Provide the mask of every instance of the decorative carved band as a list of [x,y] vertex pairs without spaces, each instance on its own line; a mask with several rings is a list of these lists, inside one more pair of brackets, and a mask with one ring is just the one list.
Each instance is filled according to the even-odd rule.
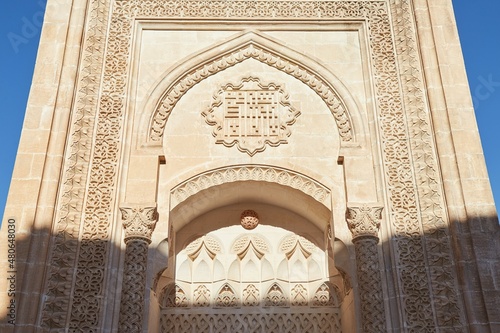
[[171,192],[171,196],[172,208],[198,192],[220,184],[250,180],[269,182],[291,187],[301,191],[326,206],[330,204],[330,190],[320,183],[306,176],[291,170],[261,165],[243,165],[241,166],[234,166],[212,170],[193,177],[173,188]]
[[[412,164],[408,165],[408,159],[402,158],[397,172],[387,166],[387,180],[391,194],[401,207],[394,209],[395,215],[393,228],[397,235],[395,242],[398,246],[397,256],[401,272],[403,301],[408,309],[415,305],[407,303],[408,298],[419,301],[432,298],[433,307],[425,306],[418,311],[408,311],[409,330],[426,330],[431,331],[440,330],[450,332],[464,332],[464,313],[457,286],[454,263],[451,253],[451,243],[448,223],[445,210],[445,202],[431,124],[430,113],[426,103],[426,92],[419,54],[418,39],[414,29],[416,22],[412,7],[417,5],[415,1],[407,0],[390,0],[392,25],[399,28],[394,30],[394,44],[397,56],[397,62],[401,73],[410,73],[401,80],[402,95],[409,131],[402,127],[398,131],[392,130],[388,139],[395,142],[391,136],[397,137],[408,135],[412,157]],[[389,143],[385,145],[387,157],[398,156],[396,152],[402,150]],[[395,128],[392,124],[395,118],[383,114],[388,122],[384,129]],[[417,208],[421,219],[408,219],[407,216],[414,215]],[[406,171],[410,169],[414,170],[414,183],[410,181],[411,174]],[[431,287],[428,295],[426,289],[429,282]],[[414,237],[417,233],[423,237]],[[427,271],[430,276],[425,279]]]
[[270,333],[293,332],[322,333],[320,332],[341,333],[340,314],[338,310],[328,309],[323,309],[316,311],[310,309],[306,309],[297,311],[279,311],[279,309],[273,308],[273,313],[239,313],[239,310],[234,313],[207,313],[205,312],[195,313],[191,311],[161,314],[161,333],[182,332],[211,332],[215,333],[238,332],[263,332]]
[[158,216],[155,204],[154,206],[142,207],[119,207],[122,214],[123,225],[125,233],[125,242],[127,242],[131,239],[140,238],[145,239],[149,243],[151,240],[151,236],[156,224]]
[[382,216],[383,207],[371,207],[364,205],[365,206],[353,207],[348,207],[346,213],[346,219],[354,240],[360,237],[374,237],[378,239],[378,233]]

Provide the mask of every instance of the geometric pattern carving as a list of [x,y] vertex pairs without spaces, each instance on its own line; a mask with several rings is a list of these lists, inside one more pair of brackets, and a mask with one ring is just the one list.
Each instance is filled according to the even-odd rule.
[[163,293],[160,298],[160,304],[164,307],[189,307],[189,301],[184,290],[180,286],[172,284],[172,285],[166,287]]
[[[462,303],[460,301],[456,278],[452,272],[456,271],[451,255],[451,245],[442,187],[434,142],[432,136],[430,113],[426,103],[424,80],[417,44],[417,37],[412,28],[415,24],[411,2],[407,0],[390,0],[391,8],[394,26],[407,26],[395,30],[394,41],[397,59],[389,59],[391,67],[385,69],[393,71],[398,63],[401,73],[412,73],[401,80],[402,96],[398,103],[404,103],[406,110],[405,116],[411,129],[408,133],[409,145],[400,148],[384,146],[384,154],[387,158],[386,167],[387,181],[392,202],[399,203],[394,210],[396,215],[392,221],[398,247],[397,259],[399,263],[403,302],[408,310],[407,319],[411,324],[406,324],[417,329],[452,331],[464,331]],[[405,129],[400,126],[394,127],[389,124],[402,115],[400,111],[392,115],[385,111],[382,116],[387,120],[381,127],[387,140],[396,142],[395,138],[406,135]],[[398,170],[389,167],[389,160],[399,159]],[[419,312],[415,304],[423,300],[427,302]],[[410,151],[413,164],[408,166]],[[429,301],[433,303],[434,313],[428,305]],[[412,176],[408,174],[409,169],[416,170]],[[423,237],[413,237],[417,233],[422,234],[423,230]],[[417,209],[421,219],[415,217]],[[412,216],[411,221],[405,216]],[[396,88],[391,84],[390,89]],[[409,180],[413,176],[415,181]],[[426,280],[426,273],[430,278]]]
[[142,332],[142,327],[144,307],[144,298],[146,281],[148,246],[148,241],[142,238],[134,239],[129,239],[126,246],[125,261],[125,265],[123,275],[122,291],[120,303],[119,326],[121,332],[129,332],[138,333]]
[[[70,123],[64,170],[61,176],[59,200],[55,215],[53,245],[50,255],[51,264],[47,272],[45,297],[42,301],[41,326],[54,332],[66,332],[68,326],[76,332],[91,332],[97,328],[99,321],[101,298],[93,296],[101,294],[104,275],[109,223],[106,214],[112,210],[111,206],[114,183],[113,171],[103,172],[103,164],[112,165],[117,159],[116,139],[120,134],[119,121],[108,127],[110,136],[101,137],[93,143],[93,136],[102,76],[102,66],[105,56],[105,36],[109,19],[109,2],[101,0],[90,0],[88,6],[88,20],[81,52],[80,77],[75,87],[75,96]],[[91,156],[92,147],[105,143],[108,151],[100,156]],[[94,253],[94,259],[91,263],[77,253]],[[95,192],[101,188],[106,188],[99,201],[95,200]],[[84,207],[86,187],[90,195],[94,194]],[[88,176],[93,163],[92,177]],[[69,308],[80,307],[70,313]],[[91,212],[85,220],[85,212]],[[70,317],[79,318],[74,321],[69,320]],[[86,311],[78,311],[84,307]]]
[[276,53],[268,47],[263,47],[253,40],[249,43],[245,43],[238,49],[233,50],[214,59],[209,63],[204,63],[196,68],[178,78],[170,87],[160,100],[156,107],[150,132],[149,139],[154,142],[160,142],[168,117],[179,99],[184,93],[197,83],[206,78],[218,72],[230,67],[247,59],[254,59],[286,73],[298,79],[306,84],[320,96],[325,101],[336,121],[339,132],[340,138],[342,142],[349,142],[353,141],[353,136],[351,122],[345,106],[329,83],[301,64]]
[[266,296],[264,300],[264,305],[267,306],[274,306],[272,307],[281,306],[287,306],[287,302],[282,290],[280,286],[276,283],[274,283],[269,289]]
[[244,289],[242,293],[243,299],[242,305],[245,306],[258,306],[260,303],[260,296],[259,291],[254,284],[250,284]]
[[187,313],[166,313],[161,315],[161,333],[182,332],[196,332],[225,333],[232,332],[259,333],[283,333],[287,332],[294,333],[341,333],[340,314],[336,311],[330,308],[317,311],[310,309],[298,312],[280,312],[279,309],[273,309],[273,313],[197,313],[193,312]]
[[[394,255],[398,284],[401,289],[400,308],[404,327],[408,330],[444,331],[458,330],[465,326],[461,322],[462,305],[457,296],[455,277],[450,274],[454,269],[450,253],[451,249],[438,167],[433,148],[431,123],[426,107],[420,61],[416,49],[412,3],[408,0],[368,1],[207,1],[169,2],[168,7],[163,0],[138,1],[116,1],[110,16],[108,0],[91,0],[88,5],[84,42],[68,141],[68,158],[65,162],[54,228],[54,244],[50,251],[51,265],[48,270],[40,324],[56,332],[97,332],[102,325],[104,282],[107,268],[114,197],[124,114],[130,54],[134,18],[199,18],[308,19],[329,19],[366,20],[369,37],[369,47],[380,127],[383,161],[392,227],[395,232]],[[188,79],[200,80],[217,63],[232,59],[214,59],[212,67],[202,68],[191,78],[185,77],[162,102],[157,112],[159,119],[152,131],[161,130],[170,109],[182,94],[181,84]],[[319,84],[316,92],[331,102],[330,109],[334,108],[339,100],[327,98],[331,92],[326,85]],[[260,50],[244,55],[262,61],[276,61]],[[317,78],[305,73],[294,76],[311,86]],[[411,173],[411,160],[421,172]],[[337,110],[334,114],[338,125],[343,123]],[[327,190],[320,202],[329,202]],[[95,144],[91,141],[94,128],[97,134]],[[422,230],[426,233],[419,239],[415,238]],[[172,105],[167,105],[173,95]],[[294,68],[298,74],[301,68]]]
[[242,212],[241,217],[240,223],[245,229],[250,230],[251,230],[258,226],[259,220],[258,214],[255,211],[251,210],[246,210]]
[[237,254],[240,259],[243,259],[251,248],[260,260],[264,255],[264,254],[269,252],[269,246],[266,241],[262,238],[256,235],[244,235],[235,241],[232,247],[232,251]]
[[217,240],[210,236],[203,236],[190,243],[185,250],[191,260],[195,260],[203,249],[205,249],[210,258],[213,259],[215,258],[216,254],[221,252],[221,245]]
[[206,307],[210,305],[210,292],[208,288],[204,285],[200,285],[194,290],[193,297],[193,306],[198,307]]
[[172,208],[184,201],[190,196],[203,190],[219,184],[250,180],[269,182],[276,183],[296,189],[302,192],[327,206],[330,204],[330,191],[323,185],[308,177],[291,170],[261,165],[243,165],[239,166],[234,166],[211,170],[193,177],[176,186],[171,192],[171,198]]
[[210,108],[202,113],[207,123],[215,127],[213,135],[217,138],[216,143],[221,143],[228,147],[237,144],[239,150],[247,153],[251,156],[264,150],[266,143],[272,146],[277,146],[282,143],[287,143],[287,138],[290,134],[289,126],[294,123],[300,112],[294,109],[288,101],[288,94],[283,90],[283,86],[272,83],[268,84],[262,83],[260,79],[255,77],[245,77],[237,84],[227,83],[214,96],[214,100]]
[[316,248],[314,244],[303,237],[294,234],[286,237],[281,243],[279,247],[280,252],[285,253],[288,258],[290,259],[292,255],[297,251],[295,250],[300,250],[306,259],[313,253]]
[[304,286],[300,284],[296,284],[291,290],[291,294],[290,297],[291,301],[291,305],[296,306],[307,306],[308,304],[308,297],[306,288],[304,288]]
[[317,290],[312,300],[312,305],[315,306],[336,306],[336,303],[330,292],[330,288],[327,283],[323,283]]
[[374,237],[360,237],[354,240],[356,256],[357,275],[358,279],[360,301],[363,332],[386,332],[385,314],[381,278],[379,263],[378,249],[377,248],[378,238]]
[[219,293],[215,301],[216,306],[219,307],[234,307],[238,305],[239,300],[236,296],[233,289],[231,288],[229,284],[225,283],[223,286],[219,292]]

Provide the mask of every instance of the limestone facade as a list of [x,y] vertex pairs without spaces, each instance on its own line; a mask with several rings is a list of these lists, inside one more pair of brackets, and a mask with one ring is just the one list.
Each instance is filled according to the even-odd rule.
[[[49,0],[30,99],[2,229],[1,264],[7,277],[0,280],[0,326],[3,332],[500,332],[500,232],[472,107],[450,1],[423,0],[305,1],[223,0],[219,1],[107,0]],[[15,268],[9,267],[9,244],[15,244]],[[15,281],[15,294],[10,293],[12,273]]]

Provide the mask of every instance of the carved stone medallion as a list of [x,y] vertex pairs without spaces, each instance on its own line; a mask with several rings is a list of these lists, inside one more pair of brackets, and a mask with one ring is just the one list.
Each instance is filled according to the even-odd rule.
[[242,78],[239,84],[229,83],[223,86],[215,93],[213,102],[209,109],[202,113],[209,125],[216,126],[213,133],[216,138],[216,143],[220,143],[230,147],[236,144],[239,150],[247,153],[251,156],[265,149],[265,145],[276,146],[282,143],[287,143],[287,137],[291,134],[289,128],[300,114],[290,103],[282,85],[273,83],[263,84],[259,78],[253,77]]
[[258,215],[255,211],[251,210],[246,210],[242,212],[241,216],[241,220],[240,222],[244,229],[251,230],[255,228],[256,228],[259,223],[259,219]]

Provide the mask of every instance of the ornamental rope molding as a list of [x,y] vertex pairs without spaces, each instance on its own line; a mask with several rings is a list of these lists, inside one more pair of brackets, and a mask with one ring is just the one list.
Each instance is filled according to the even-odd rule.
[[384,307],[382,283],[377,246],[379,240],[378,233],[382,216],[383,207],[367,206],[361,206],[357,207],[348,207],[346,213],[346,219],[350,230],[352,234],[355,247],[357,272],[360,302],[361,304],[362,331],[366,333],[380,333],[387,332]]
[[120,304],[119,327],[119,332],[123,332],[142,333],[142,328],[144,305],[144,297],[146,281],[147,265],[148,248],[158,217],[155,205],[143,207],[120,207],[125,235],[126,248],[121,299]]
[[[104,281],[107,273],[113,206],[119,163],[119,151],[129,75],[132,32],[135,18],[176,19],[202,18],[216,20],[229,18],[298,20],[303,19],[326,20],[363,20],[368,28],[369,44],[382,148],[383,166],[387,181],[385,187],[388,194],[388,211],[395,236],[391,245],[395,254],[394,267],[400,292],[401,317],[406,331],[436,330],[463,331],[461,302],[458,298],[448,229],[437,161],[433,148],[431,123],[426,104],[413,18],[411,0],[335,1],[248,1],[243,0],[213,1],[115,0],[111,16],[109,12],[111,0],[91,0],[89,4],[75,99],[69,133],[68,146],[54,226],[54,241],[50,253],[50,266],[47,272],[40,325],[52,332],[65,332],[68,326],[71,332],[97,332],[102,325],[103,318]],[[252,57],[279,60],[273,55],[246,50]],[[292,72],[300,79],[309,77],[296,66]],[[91,144],[95,129],[95,144]]]

